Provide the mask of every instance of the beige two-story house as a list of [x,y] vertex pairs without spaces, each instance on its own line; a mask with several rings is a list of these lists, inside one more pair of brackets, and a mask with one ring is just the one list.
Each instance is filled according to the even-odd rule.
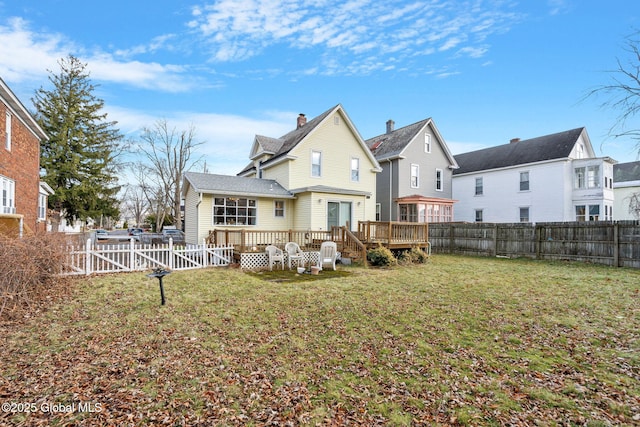
[[196,243],[207,237],[210,229],[300,230],[327,231],[333,226],[348,226],[354,231],[358,221],[376,220],[376,176],[382,169],[340,103],[339,104],[308,121],[303,113],[298,116],[295,129],[279,138],[256,135],[249,155],[251,162],[234,177],[210,174],[185,173],[184,195],[185,199],[185,235],[188,243]]

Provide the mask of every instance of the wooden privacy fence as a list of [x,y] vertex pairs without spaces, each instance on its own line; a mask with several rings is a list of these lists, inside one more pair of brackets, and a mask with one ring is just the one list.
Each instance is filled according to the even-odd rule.
[[67,260],[61,275],[83,275],[120,272],[143,271],[158,268],[173,270],[181,270],[201,268],[212,266],[226,266],[233,262],[233,246],[216,247],[208,244],[180,246],[174,246],[172,240],[167,244],[138,244],[132,239],[129,243],[106,244],[95,244],[89,239],[84,245],[76,246],[69,246]]
[[432,223],[429,227],[429,238],[433,253],[441,253],[488,256],[525,257],[548,260],[571,260],[596,263],[619,267],[629,267],[640,268],[640,221],[621,221],[611,222],[600,221],[596,222],[583,222],[494,224],[484,223]]

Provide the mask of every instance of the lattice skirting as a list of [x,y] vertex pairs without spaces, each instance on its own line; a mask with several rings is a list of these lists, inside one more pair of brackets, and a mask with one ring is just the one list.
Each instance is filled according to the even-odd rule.
[[[266,252],[260,253],[242,253],[240,260],[240,268],[247,270],[255,270],[268,269],[269,267],[268,256]],[[319,252],[304,252],[304,258],[305,266],[313,265],[317,265],[319,260]],[[285,260],[285,269],[288,264],[287,253],[284,254]],[[279,263],[273,268],[280,268]]]

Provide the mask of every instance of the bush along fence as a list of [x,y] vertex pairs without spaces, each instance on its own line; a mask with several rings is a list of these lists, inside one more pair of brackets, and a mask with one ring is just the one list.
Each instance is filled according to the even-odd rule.
[[501,224],[479,223],[432,223],[429,227],[429,238],[433,253],[441,253],[486,256],[525,257],[543,260],[570,260],[595,263],[618,267],[627,267],[640,268],[640,221],[599,221],[593,222],[529,223]]
[[231,264],[233,260],[233,246],[217,247],[209,244],[179,246],[173,244],[171,239],[168,244],[139,244],[132,239],[129,243],[107,244],[94,244],[89,238],[84,245],[68,247],[67,258],[61,275],[84,275],[121,272],[144,271],[159,268],[171,270],[181,270],[201,268],[213,266],[225,266]]

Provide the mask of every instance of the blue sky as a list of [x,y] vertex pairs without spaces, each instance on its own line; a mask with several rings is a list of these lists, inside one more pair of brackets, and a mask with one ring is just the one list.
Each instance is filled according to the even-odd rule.
[[529,138],[586,126],[597,154],[625,162],[638,159],[633,140],[611,140],[607,135],[619,112],[600,108],[604,98],[583,98],[590,89],[610,82],[616,59],[629,60],[624,39],[640,28],[640,2],[625,0],[499,0],[473,1],[425,0],[403,1],[349,0],[342,2],[322,0],[247,0],[155,1],[0,0],[0,75],[30,110],[33,91],[42,86],[49,89],[48,70],[59,71],[57,61],[71,53],[86,63],[109,116],[128,137],[135,138],[141,128],[164,118],[178,130],[194,125],[198,140],[206,142],[197,149],[212,173],[235,174],[246,165],[254,134],[278,137],[293,129],[298,112],[313,117],[341,103],[364,139],[384,133],[386,120],[393,119],[398,128],[431,116],[454,154],[506,143],[513,137]]

